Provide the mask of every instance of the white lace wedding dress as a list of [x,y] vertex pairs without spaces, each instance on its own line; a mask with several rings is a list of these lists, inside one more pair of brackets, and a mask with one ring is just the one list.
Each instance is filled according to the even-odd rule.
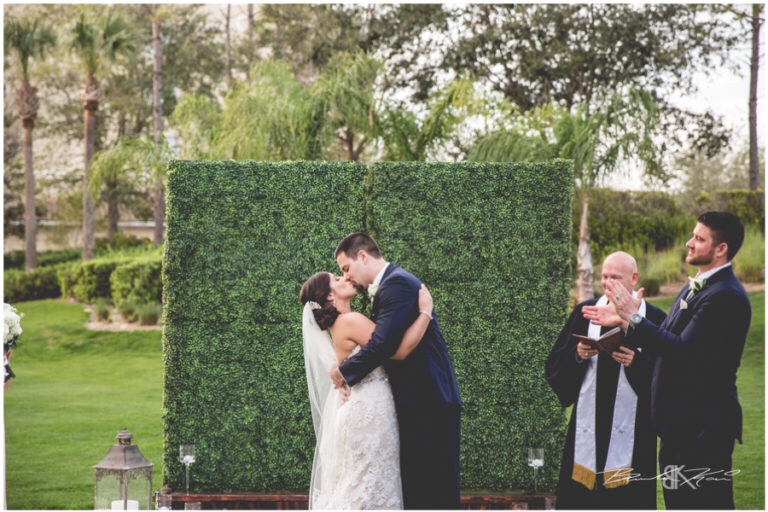
[[342,404],[337,391],[333,390],[326,403],[323,421],[323,435],[317,448],[310,501],[310,509],[403,509],[400,469],[398,424],[391,389],[385,370],[380,366],[352,388],[348,401]]

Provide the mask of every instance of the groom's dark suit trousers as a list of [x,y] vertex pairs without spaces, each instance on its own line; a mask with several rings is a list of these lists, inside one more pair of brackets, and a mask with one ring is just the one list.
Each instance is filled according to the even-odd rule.
[[405,507],[409,509],[457,509],[460,502],[459,471],[460,410],[454,407],[441,407],[433,410],[410,411],[407,415],[398,411],[398,419],[400,423],[401,461],[401,473]]

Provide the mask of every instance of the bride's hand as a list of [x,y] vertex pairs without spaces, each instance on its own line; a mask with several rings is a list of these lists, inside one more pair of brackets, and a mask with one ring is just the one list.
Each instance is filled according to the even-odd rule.
[[418,295],[418,300],[419,310],[422,310],[430,312],[432,311],[434,306],[433,301],[431,294],[424,284],[422,284]]
[[333,384],[334,388],[340,392],[342,403],[346,402],[349,397],[351,391],[339,369],[338,365],[334,365],[331,369],[330,374]]

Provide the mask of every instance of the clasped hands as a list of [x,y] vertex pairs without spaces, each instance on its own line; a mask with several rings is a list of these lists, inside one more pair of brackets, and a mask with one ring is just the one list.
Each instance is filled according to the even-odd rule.
[[[584,318],[595,324],[602,326],[620,326],[626,333],[630,317],[640,309],[644,289],[640,289],[635,296],[618,281],[610,278],[606,283],[604,292],[610,303],[602,306],[583,306],[582,311]],[[634,358],[634,351],[624,346],[612,354],[613,359],[625,366],[630,367]],[[580,342],[577,346],[577,355],[582,359],[588,359],[596,355],[597,351],[585,344]]]

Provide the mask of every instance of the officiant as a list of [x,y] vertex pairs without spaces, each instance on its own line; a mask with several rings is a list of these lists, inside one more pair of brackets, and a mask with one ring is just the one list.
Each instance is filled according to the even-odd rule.
[[[624,332],[620,334],[622,345],[614,352],[601,352],[572,335],[577,334],[596,339],[613,327],[593,325],[582,316],[583,306],[608,304],[604,295],[578,304],[571,313],[545,363],[546,378],[564,407],[573,406],[566,437],[556,495],[556,509],[656,509],[656,436],[651,426],[650,409],[651,374],[653,361],[641,346],[632,346],[624,342]],[[635,259],[627,252],[615,252],[606,257],[601,268],[601,283],[604,290],[608,279],[618,280],[629,290],[633,290],[640,279]],[[643,301],[640,313],[658,324],[667,316],[662,310]]]

